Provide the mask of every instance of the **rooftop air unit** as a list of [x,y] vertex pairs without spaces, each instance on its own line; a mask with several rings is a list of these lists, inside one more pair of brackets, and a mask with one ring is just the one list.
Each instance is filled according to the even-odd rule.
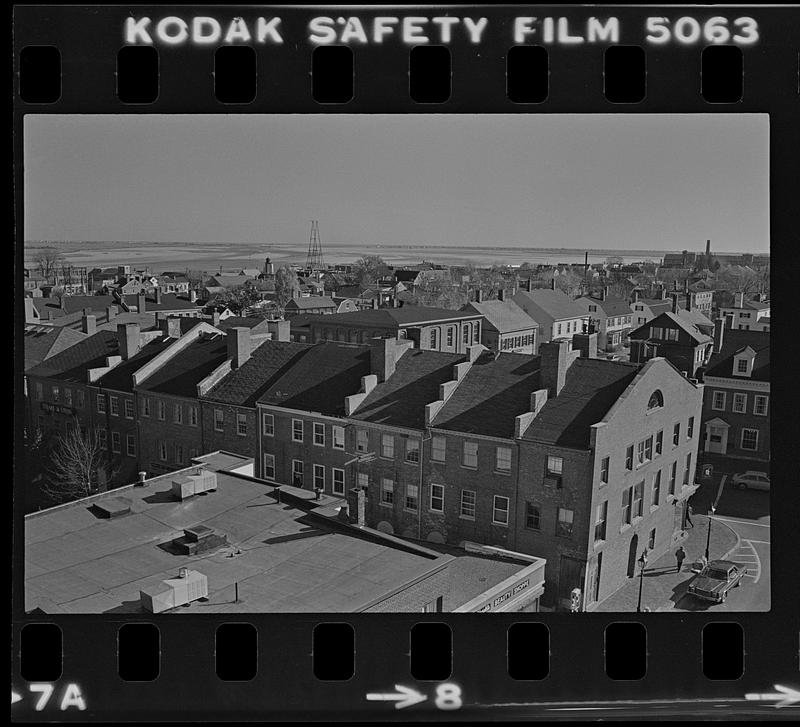
[[203,493],[216,490],[217,488],[217,477],[216,472],[204,470],[200,470],[200,472],[195,474],[181,475],[173,479],[171,489],[173,496],[177,499],[182,501],[193,496]]
[[181,568],[177,577],[164,580],[159,584],[140,590],[140,602],[143,609],[151,613],[159,613],[177,607],[188,604],[194,601],[208,596],[208,577],[198,571],[185,568]]

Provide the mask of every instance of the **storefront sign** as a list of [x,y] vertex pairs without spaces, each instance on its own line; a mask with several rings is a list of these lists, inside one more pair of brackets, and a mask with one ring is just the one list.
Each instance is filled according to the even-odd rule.
[[522,591],[528,588],[530,583],[529,578],[517,584],[512,588],[506,591],[502,594],[498,596],[491,602],[478,609],[477,612],[487,612],[496,608],[506,601],[514,597]]
[[65,405],[49,403],[50,402],[41,402],[40,405],[42,410],[50,414],[56,413],[60,414],[71,415],[75,415],[75,409]]

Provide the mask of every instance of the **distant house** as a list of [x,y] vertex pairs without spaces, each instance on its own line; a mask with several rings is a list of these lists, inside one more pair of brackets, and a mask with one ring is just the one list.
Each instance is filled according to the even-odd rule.
[[513,301],[529,315],[539,326],[539,343],[544,342],[565,339],[571,340],[574,334],[584,332],[584,326],[588,326],[589,315],[585,310],[562,291],[550,289],[539,289],[530,291],[520,290],[513,297]]
[[600,350],[611,352],[617,350],[620,346],[627,345],[631,327],[632,314],[629,303],[626,299],[608,296],[607,289],[602,287],[598,296],[583,296],[574,302],[589,314],[589,323],[598,334],[598,345]]
[[461,309],[474,312],[485,317],[480,342],[490,350],[496,352],[536,353],[538,324],[516,303],[510,299],[505,299],[505,291],[501,290],[499,299],[495,300],[470,302]]
[[729,319],[728,325],[735,330],[749,330],[770,332],[771,305],[764,295],[747,298],[743,292],[737,292],[734,297],[734,306],[720,307],[719,314]]
[[330,297],[324,296],[311,296],[307,297],[298,297],[290,299],[284,307],[285,315],[288,318],[301,313],[310,314],[318,314],[323,315],[336,313],[338,306]]

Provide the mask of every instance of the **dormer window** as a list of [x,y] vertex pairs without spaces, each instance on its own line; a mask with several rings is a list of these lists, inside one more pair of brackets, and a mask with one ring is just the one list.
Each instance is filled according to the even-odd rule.
[[755,356],[756,355],[754,350],[748,346],[736,354],[734,358],[732,372],[733,376],[750,377],[752,374],[753,365]]
[[655,390],[651,395],[648,402],[647,409],[648,412],[653,410],[659,408],[663,407],[663,393],[659,390]]

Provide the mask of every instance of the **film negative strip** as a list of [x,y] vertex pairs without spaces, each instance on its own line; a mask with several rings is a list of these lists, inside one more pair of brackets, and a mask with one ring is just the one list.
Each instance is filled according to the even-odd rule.
[[[798,270],[796,212],[800,191],[800,7],[787,6],[309,6],[15,6],[14,16],[15,351],[11,714],[16,721],[553,719],[725,717],[796,720],[800,703],[800,584],[794,563],[800,510],[793,467],[795,342],[784,311]],[[775,367],[770,366],[771,283],[781,304]]]

